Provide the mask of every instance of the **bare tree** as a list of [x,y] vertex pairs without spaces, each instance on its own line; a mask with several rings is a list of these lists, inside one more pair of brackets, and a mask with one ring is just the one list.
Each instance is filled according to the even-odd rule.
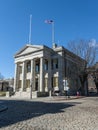
[[85,63],[85,67],[87,67],[91,66],[95,63],[96,55],[96,46],[95,48],[94,44],[92,40],[87,41],[89,40],[85,40],[81,39],[79,40],[74,40],[69,42],[68,45],[68,49],[74,53],[82,58],[86,61]]
[[89,40],[85,40],[82,39],[78,40],[74,40],[69,42],[68,45],[68,49],[72,52],[85,60],[85,64],[84,66],[78,74],[81,82],[82,88],[81,87],[82,91],[82,95],[84,93],[85,85],[87,86],[87,78],[88,74],[87,71],[87,67],[88,67],[92,66],[95,62],[96,56],[96,49],[95,44],[94,42],[96,41]]

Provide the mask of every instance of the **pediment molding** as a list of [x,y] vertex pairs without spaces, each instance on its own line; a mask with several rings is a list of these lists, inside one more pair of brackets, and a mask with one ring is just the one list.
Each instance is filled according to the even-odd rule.
[[28,53],[33,53],[43,49],[43,46],[39,45],[32,45],[28,44],[24,46],[20,51],[16,53],[14,57],[25,55],[30,54]]

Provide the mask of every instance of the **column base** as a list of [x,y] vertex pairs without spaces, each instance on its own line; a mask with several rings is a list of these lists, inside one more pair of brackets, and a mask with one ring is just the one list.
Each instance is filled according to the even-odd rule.
[[30,92],[30,88],[26,88],[26,92]]
[[48,87],[46,87],[45,90],[45,92],[48,92]]

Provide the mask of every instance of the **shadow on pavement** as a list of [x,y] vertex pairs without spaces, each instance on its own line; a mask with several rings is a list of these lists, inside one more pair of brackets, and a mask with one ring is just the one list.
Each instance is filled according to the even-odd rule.
[[3,100],[4,104],[9,108],[6,111],[0,112],[0,128],[3,127],[13,124],[18,122],[27,120],[33,118],[41,116],[45,114],[52,114],[64,112],[64,110],[63,109],[74,106],[75,104],[76,103],[70,104],[72,103],[68,104],[70,103],[57,103],[53,102],[55,103],[52,102],[52,103],[36,101],[32,101],[16,100]]
[[90,97],[98,97],[98,94],[96,93],[91,93],[87,96]]

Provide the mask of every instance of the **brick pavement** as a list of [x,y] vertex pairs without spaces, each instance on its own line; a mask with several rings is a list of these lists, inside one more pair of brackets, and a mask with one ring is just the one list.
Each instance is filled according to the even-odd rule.
[[87,97],[87,98],[68,100],[60,100],[52,98],[42,98],[30,100],[22,100],[12,99],[10,98],[9,100],[3,99],[1,100],[8,106],[8,110],[4,111],[0,113],[0,130],[98,130],[98,97]]

